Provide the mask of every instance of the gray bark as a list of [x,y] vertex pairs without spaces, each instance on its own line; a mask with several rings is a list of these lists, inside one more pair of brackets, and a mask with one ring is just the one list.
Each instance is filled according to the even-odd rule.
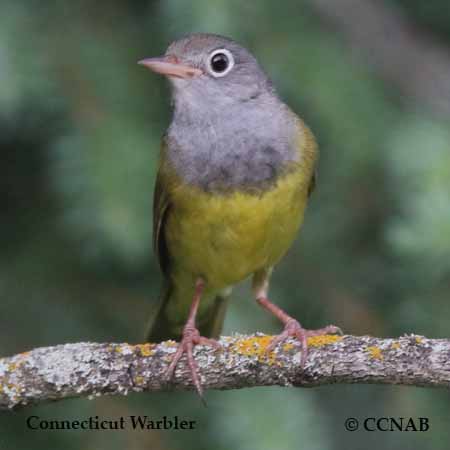
[[[366,336],[321,336],[309,338],[309,354],[303,371],[300,366],[300,348],[296,341],[288,340],[269,354],[265,349],[271,338],[261,334],[250,336],[221,337],[222,349],[217,351],[205,346],[196,346],[195,353],[204,389],[235,389],[259,386],[285,386],[308,387],[337,383],[366,383],[395,384],[450,388],[450,339],[429,339],[414,335],[397,338],[382,339]],[[176,348],[176,343],[169,341],[159,344],[146,344],[138,345],[107,343],[76,343],[36,349],[10,357],[0,359],[0,409],[10,409],[26,405],[73,397],[93,397],[106,394],[125,395],[132,392],[193,389],[185,358],[180,361],[173,380],[169,384],[165,379],[165,372]]]

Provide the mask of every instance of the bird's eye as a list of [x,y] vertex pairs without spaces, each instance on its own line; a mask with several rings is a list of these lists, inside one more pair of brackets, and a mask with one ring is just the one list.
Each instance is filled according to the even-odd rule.
[[233,68],[234,64],[234,60],[233,56],[229,50],[225,49],[217,49],[210,54],[208,62],[208,69],[211,74],[215,77],[223,77]]

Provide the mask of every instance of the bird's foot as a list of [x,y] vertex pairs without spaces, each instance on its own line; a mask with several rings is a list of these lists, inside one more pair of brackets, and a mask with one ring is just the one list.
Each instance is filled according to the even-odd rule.
[[167,382],[171,380],[174,374],[177,364],[185,352],[186,354],[192,380],[198,393],[203,401],[203,391],[198,372],[198,366],[193,355],[193,348],[197,345],[206,345],[211,346],[218,350],[221,346],[216,340],[200,336],[198,329],[190,325],[186,325],[183,331],[182,339],[174,356],[167,370],[166,375]]
[[294,337],[297,338],[301,345],[302,352],[301,353],[301,360],[300,364],[302,369],[304,368],[308,352],[307,338],[309,337],[327,334],[343,334],[340,328],[333,325],[329,325],[321,329],[311,330],[304,329],[298,321],[290,317],[286,320],[283,332],[273,338],[271,342],[267,347],[267,351],[271,351],[281,342],[290,337]]

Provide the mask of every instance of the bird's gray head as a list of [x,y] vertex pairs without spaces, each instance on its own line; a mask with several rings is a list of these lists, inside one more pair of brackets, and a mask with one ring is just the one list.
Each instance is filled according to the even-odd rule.
[[208,110],[218,105],[222,106],[235,102],[244,102],[257,97],[263,93],[272,92],[272,87],[268,78],[251,53],[231,39],[217,35],[211,34],[195,33],[173,42],[168,48],[164,56],[159,58],[148,58],[139,62],[156,72],[167,76],[173,86],[175,105],[181,100],[184,108],[197,105]]
[[168,155],[172,163],[187,182],[200,185],[206,189],[212,189],[266,185],[274,182],[276,175],[286,163],[297,159],[298,153],[294,142],[298,134],[296,118],[276,95],[269,79],[250,52],[229,38],[211,34],[193,34],[172,43],[162,57],[145,59],[139,62],[153,71],[167,76],[173,87],[174,115],[166,137]]

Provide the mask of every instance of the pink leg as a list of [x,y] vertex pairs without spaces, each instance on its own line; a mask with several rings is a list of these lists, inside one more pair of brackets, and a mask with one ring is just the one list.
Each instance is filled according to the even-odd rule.
[[198,329],[196,328],[195,321],[198,309],[205,284],[200,278],[196,283],[195,291],[192,303],[190,309],[187,322],[184,327],[182,339],[174,356],[168,368],[166,376],[169,381],[172,378],[178,362],[185,352],[187,355],[187,359],[191,374],[192,380],[200,397],[203,399],[203,391],[198,374],[198,367],[193,356],[193,347],[199,344],[210,345],[218,349],[220,346],[216,340],[200,336]]
[[307,343],[307,338],[312,336],[335,333],[342,334],[342,331],[337,327],[332,325],[316,330],[305,330],[298,321],[287,314],[280,308],[271,302],[265,297],[261,297],[256,300],[261,306],[274,315],[285,325],[284,331],[273,338],[266,351],[271,351],[281,342],[290,337],[295,337],[300,341],[302,349],[301,362],[301,367],[303,368],[306,361],[308,348]]

